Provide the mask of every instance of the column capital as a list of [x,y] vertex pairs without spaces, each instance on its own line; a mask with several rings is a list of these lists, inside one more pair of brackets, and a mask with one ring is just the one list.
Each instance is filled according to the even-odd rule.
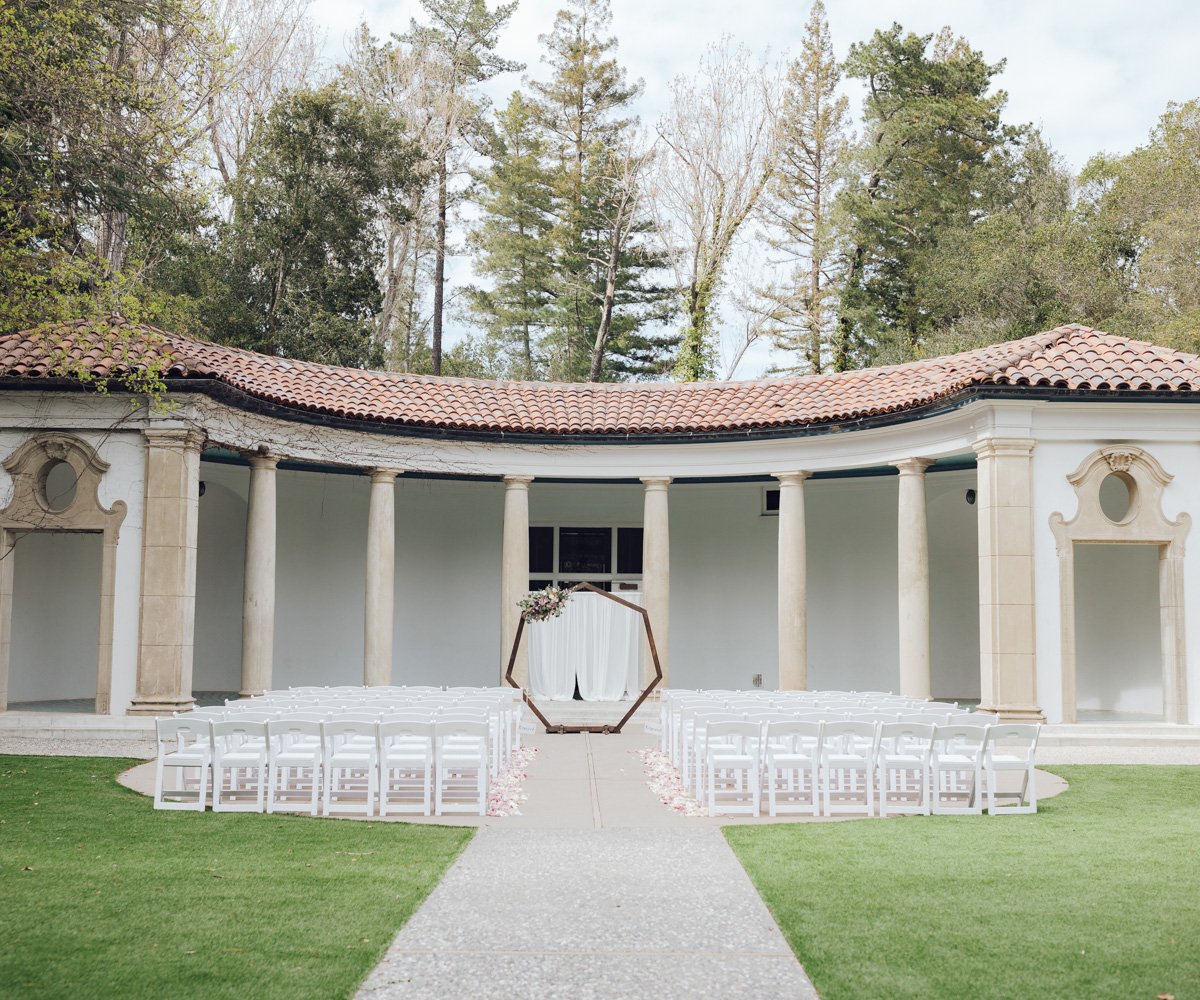
[[890,463],[898,469],[901,475],[922,475],[928,467],[934,464],[935,460],[921,457],[912,457]]
[[251,468],[256,470],[265,469],[275,470],[280,460],[280,456],[263,451],[244,451],[240,454],[247,461]]
[[390,481],[394,482],[397,477],[403,474],[403,470],[394,468],[380,467],[371,467],[368,470],[372,483],[385,483]]
[[187,451],[201,451],[207,439],[206,433],[198,428],[155,428],[142,430],[149,446],[159,448],[175,448]]
[[978,440],[973,444],[973,448],[978,458],[1015,457],[1030,457],[1036,444],[1035,439],[1025,438],[990,437]]
[[672,481],[673,477],[667,476],[650,476],[648,477],[640,477],[640,481],[644,484],[645,489],[649,491],[656,490],[665,490]]
[[774,472],[769,475],[780,481],[781,485],[799,485],[812,476],[812,472],[805,470],[792,470],[794,471]]
[[533,482],[536,477],[527,475],[504,475],[503,480],[506,489],[511,490],[520,490],[527,489],[529,484]]

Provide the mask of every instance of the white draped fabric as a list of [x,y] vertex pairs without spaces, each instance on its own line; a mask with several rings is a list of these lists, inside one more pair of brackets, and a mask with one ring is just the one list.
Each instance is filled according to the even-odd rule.
[[[640,690],[639,652],[642,629],[641,616],[603,596],[585,591],[573,594],[560,617],[525,625],[529,636],[529,674],[531,691],[536,700],[571,700],[577,678],[582,699],[590,701],[613,701],[636,695]],[[619,596],[635,604],[641,605],[641,594],[622,592]]]

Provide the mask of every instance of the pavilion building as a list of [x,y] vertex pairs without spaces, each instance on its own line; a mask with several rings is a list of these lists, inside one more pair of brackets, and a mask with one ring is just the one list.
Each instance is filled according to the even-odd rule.
[[[300,684],[495,684],[503,674],[519,614],[516,603],[532,586],[585,580],[612,591],[638,590],[651,618],[667,683],[675,687],[874,689],[976,702],[1010,719],[1070,722],[1089,715],[1182,722],[1200,718],[1200,651],[1200,592],[1200,550],[1186,550],[1192,512],[1200,506],[1200,358],[1076,325],[962,354],[887,367],[797,378],[701,384],[562,384],[482,381],[326,367],[200,342],[112,319],[113,337],[84,322],[45,332],[0,337],[0,709],[93,697],[97,714],[160,714],[188,708],[196,691],[254,692]],[[58,375],[63,357],[101,382],[140,356],[163,362],[168,407],[156,407]]]

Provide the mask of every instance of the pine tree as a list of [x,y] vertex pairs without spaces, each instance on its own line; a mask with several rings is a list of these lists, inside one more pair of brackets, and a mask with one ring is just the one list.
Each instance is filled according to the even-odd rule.
[[544,362],[538,350],[538,339],[549,321],[552,302],[553,262],[547,248],[556,210],[553,177],[543,161],[545,144],[534,124],[529,102],[515,92],[504,111],[497,116],[497,130],[490,167],[477,178],[478,202],[485,215],[469,238],[476,255],[476,270],[493,281],[490,289],[470,289],[469,308],[486,335],[502,347],[503,368],[523,379],[545,377]]
[[840,267],[831,215],[835,189],[848,152],[848,99],[837,94],[841,76],[833,51],[823,0],[814,0],[799,58],[790,64],[778,126],[775,175],[762,212],[772,231],[767,242],[792,268],[783,282],[763,289],[772,321],[772,337],[777,348],[801,355],[800,370],[820,374],[830,362],[837,370],[848,366],[847,352],[834,343]]
[[630,83],[615,56],[616,38],[604,36],[612,21],[608,0],[572,0],[557,15],[553,31],[541,37],[554,76],[547,82],[530,82],[536,114],[554,171],[557,211],[549,245],[555,261],[553,324],[543,342],[550,376],[568,380],[661,374],[669,345],[640,333],[641,326],[660,313],[663,291],[653,283],[652,274],[662,263],[648,247],[649,231],[641,209],[640,170],[628,171],[636,119],[626,111],[641,89],[641,82]]
[[438,68],[435,77],[439,85],[429,93],[437,126],[429,135],[427,154],[432,161],[436,187],[436,211],[433,284],[432,346],[432,372],[437,375],[441,371],[449,186],[452,156],[466,135],[477,129],[485,102],[472,89],[499,73],[522,69],[522,64],[503,59],[495,53],[499,33],[508,22],[517,6],[516,0],[489,10],[484,0],[420,0],[430,22],[426,26],[413,21],[408,33],[396,39],[420,52]]

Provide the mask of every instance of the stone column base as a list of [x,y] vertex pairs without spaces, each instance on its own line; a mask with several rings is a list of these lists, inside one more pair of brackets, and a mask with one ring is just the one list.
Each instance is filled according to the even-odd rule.
[[125,713],[130,716],[168,716],[176,712],[188,712],[196,706],[193,698],[181,699],[158,699],[136,698]]
[[264,690],[239,690],[238,695],[239,698],[249,698],[258,697],[264,694]]
[[1020,723],[1046,723],[1046,717],[1037,705],[1017,705],[989,706],[981,703],[977,709],[982,712],[996,713],[1003,722]]

